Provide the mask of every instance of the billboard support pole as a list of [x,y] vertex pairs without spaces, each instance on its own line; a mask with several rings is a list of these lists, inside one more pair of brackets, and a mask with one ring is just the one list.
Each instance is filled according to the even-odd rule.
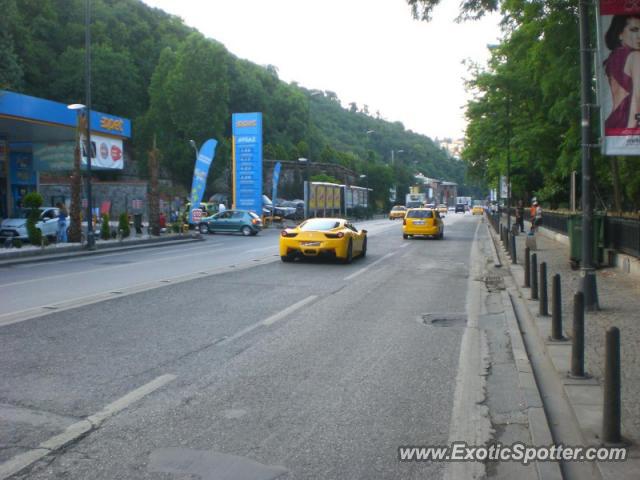
[[590,122],[591,94],[591,56],[593,52],[589,47],[589,0],[580,0],[579,5],[580,29],[581,100],[581,136],[582,144],[581,148],[582,154],[582,260],[581,269],[582,277],[581,289],[584,295],[585,309],[591,311],[598,310],[598,301],[595,269],[593,267],[592,249],[593,239],[593,216],[591,172],[591,126]]

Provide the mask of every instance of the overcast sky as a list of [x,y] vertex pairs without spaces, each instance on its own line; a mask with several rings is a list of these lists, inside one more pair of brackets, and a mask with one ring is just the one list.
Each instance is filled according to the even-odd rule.
[[488,56],[487,44],[496,43],[500,35],[497,15],[477,22],[454,23],[459,4],[458,0],[443,0],[430,23],[414,21],[405,0],[142,0],[147,4],[181,17],[187,25],[194,27],[208,37],[218,40],[233,54],[261,65],[271,64],[278,68],[280,78],[288,83],[294,81],[305,88],[335,91],[344,106],[355,101],[361,109],[366,103],[372,115],[378,110],[385,120],[402,122],[406,128],[436,138],[462,138],[465,129],[464,108],[468,96],[465,92],[463,78],[469,78],[468,70],[461,62],[466,59],[484,63]]

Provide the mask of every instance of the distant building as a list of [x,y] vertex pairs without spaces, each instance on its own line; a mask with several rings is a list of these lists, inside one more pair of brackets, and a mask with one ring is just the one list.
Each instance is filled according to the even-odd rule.
[[436,142],[439,146],[441,148],[449,153],[452,157],[457,158],[461,158],[461,154],[464,147],[464,139],[463,138],[459,139],[444,139],[440,140],[436,139]]

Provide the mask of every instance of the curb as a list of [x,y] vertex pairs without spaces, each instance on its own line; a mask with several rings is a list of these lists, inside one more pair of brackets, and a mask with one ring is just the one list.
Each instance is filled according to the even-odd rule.
[[200,234],[194,236],[179,238],[166,237],[157,239],[145,239],[126,241],[124,245],[120,243],[108,244],[102,244],[98,249],[90,251],[86,250],[86,247],[80,245],[71,247],[60,253],[50,250],[37,250],[29,252],[15,252],[18,254],[5,260],[0,258],[0,267],[4,267],[23,264],[54,261],[104,254],[116,251],[124,251],[135,250],[145,248],[154,248],[163,246],[178,245],[185,243],[190,243],[204,240]]
[[[553,438],[549,426],[549,420],[545,412],[541,396],[522,336],[511,295],[507,290],[503,290],[501,294],[506,318],[511,346],[518,373],[519,385],[523,395],[529,426],[529,430],[534,446],[553,445]],[[543,462],[535,461],[538,478],[543,480],[552,479],[562,480],[562,475],[559,463],[555,462]]]
[[[549,358],[555,374],[562,385],[562,392],[566,398],[574,419],[584,440],[587,447],[601,447],[600,434],[602,423],[603,401],[603,389],[600,382],[592,378],[578,379],[569,378],[571,355],[571,342],[554,342],[545,337],[545,333],[551,332],[551,317],[539,317],[536,307],[539,303],[535,300],[528,300],[527,289],[523,286],[524,272],[520,265],[508,265],[509,273],[514,282],[515,288],[522,298],[522,305],[527,312],[536,334],[543,345],[544,352]],[[627,458],[625,462],[609,462],[593,461],[594,466],[601,478],[606,479],[616,479],[637,478],[637,473],[640,469],[640,460],[636,445],[628,445]],[[562,235],[545,230],[542,234],[546,237],[558,241],[556,237]],[[490,230],[491,235],[495,238],[495,232]],[[622,424],[623,434],[625,430]],[[564,245],[563,241],[558,242]]]

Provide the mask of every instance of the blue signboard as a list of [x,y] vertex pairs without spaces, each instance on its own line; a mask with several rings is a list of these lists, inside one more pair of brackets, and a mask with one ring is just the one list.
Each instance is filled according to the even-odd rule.
[[11,183],[14,185],[36,185],[36,175],[33,163],[32,153],[28,152],[10,152]]
[[217,141],[213,139],[208,139],[202,146],[199,151],[198,157],[195,165],[190,198],[189,223],[193,223],[193,208],[200,208],[200,206],[205,188],[207,176],[215,154],[215,149],[217,145]]
[[234,175],[234,206],[238,209],[254,211],[257,215],[262,215],[262,113],[238,113],[232,115]]

